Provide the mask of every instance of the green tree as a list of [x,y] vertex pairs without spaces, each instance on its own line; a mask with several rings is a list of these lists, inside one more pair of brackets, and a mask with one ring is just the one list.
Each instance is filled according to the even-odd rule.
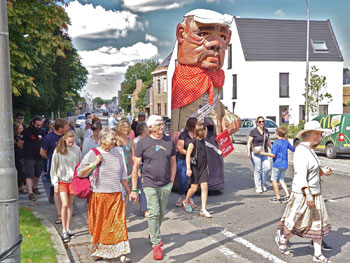
[[130,96],[134,91],[136,88],[136,79],[140,79],[144,82],[150,81],[152,80],[152,76],[151,74],[154,69],[158,66],[158,63],[152,60],[148,60],[150,61],[136,63],[135,65],[131,66],[128,67],[127,71],[124,76],[125,78],[124,84],[124,88],[121,93],[121,107],[125,110],[123,111],[131,113],[131,96]]
[[88,72],[83,66],[77,51],[72,45],[66,30],[69,19],[64,9],[58,5],[58,2],[64,3],[64,1],[52,0],[28,0],[24,1],[14,0],[8,0],[8,7],[10,42],[11,70],[11,80],[13,95],[13,103],[14,109],[26,112],[26,116],[31,116],[35,114],[50,114],[50,112],[70,112],[77,102],[79,97],[78,93],[82,87],[86,84]]
[[93,99],[93,101],[98,103],[98,105],[103,105],[104,104],[104,100],[100,97],[97,97]]
[[146,98],[147,88],[144,86],[138,94],[138,99],[136,101],[136,108],[140,110],[138,111],[142,111],[146,105]]
[[[319,70],[316,66],[312,66],[311,69],[310,76],[310,80],[308,86],[308,96],[307,98],[310,111],[315,115],[319,115],[319,105],[321,102],[324,103],[330,103],[332,100],[332,95],[326,91],[327,85],[325,76],[317,74]],[[306,92],[302,95],[306,96]]]
[[66,29],[69,22],[68,16],[62,6],[57,5],[58,2],[64,3],[64,1],[54,0],[28,0],[24,1],[16,0],[7,0],[8,14],[9,40],[11,63],[11,82],[13,94],[19,96],[25,92],[31,95],[39,96],[36,79],[32,71],[41,64],[46,62],[45,57],[49,54],[54,61],[56,57],[66,57],[66,51],[72,49],[71,41],[66,39],[60,34],[59,29]]

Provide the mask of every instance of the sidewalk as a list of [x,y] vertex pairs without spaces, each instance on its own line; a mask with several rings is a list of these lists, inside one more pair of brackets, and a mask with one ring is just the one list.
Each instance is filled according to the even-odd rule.
[[[189,219],[199,216],[199,210],[195,210],[190,217],[182,208],[176,208],[175,205],[177,194],[172,193],[169,199],[168,212],[161,227],[164,259],[161,261],[154,261],[153,256],[151,243],[148,239],[148,227],[147,220],[143,218],[136,205],[129,202],[127,210],[127,217],[132,221],[127,223],[131,252],[129,256],[133,262],[237,262],[244,263],[249,261],[232,252],[219,242],[215,241],[213,236],[208,235],[214,230],[211,226],[210,219],[200,218],[203,222],[203,226],[200,230],[191,224]],[[75,198],[74,211],[71,227],[77,238],[71,240],[71,242],[65,245],[70,262],[78,262],[87,263],[94,262],[90,256],[91,238],[88,232],[87,207],[85,209],[85,201]],[[20,195],[20,204],[28,207],[39,214],[41,217],[46,218],[59,232],[61,226],[54,223],[56,216],[56,210],[54,205],[49,203],[46,195],[42,194],[38,200],[34,202],[30,202],[27,195]],[[63,244],[57,234],[53,234],[56,243]],[[46,188],[48,183],[45,178],[42,180]],[[43,187],[41,183],[38,188],[43,191]],[[111,260],[101,261],[102,262],[117,262]],[[59,263],[67,262],[62,258]]]

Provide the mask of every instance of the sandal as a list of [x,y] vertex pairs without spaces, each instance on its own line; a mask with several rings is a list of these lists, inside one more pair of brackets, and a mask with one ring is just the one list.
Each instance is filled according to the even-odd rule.
[[277,236],[275,238],[275,242],[277,243],[279,251],[282,253],[280,254],[287,255],[294,255],[289,251],[287,243],[282,242],[281,239],[281,232],[279,229],[277,232]]
[[55,224],[62,224],[61,216],[57,216],[57,218],[55,222]]
[[313,255],[313,261],[315,262],[328,263],[332,263],[331,261],[322,254],[318,255],[320,256]]
[[19,192],[22,194],[28,194],[28,190],[26,189],[19,189]]

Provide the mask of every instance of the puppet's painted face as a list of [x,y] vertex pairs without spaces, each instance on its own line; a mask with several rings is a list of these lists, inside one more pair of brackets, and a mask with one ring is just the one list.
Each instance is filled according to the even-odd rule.
[[225,52],[230,41],[231,35],[231,31],[228,26],[213,24],[205,24],[198,22],[191,18],[186,18],[185,23],[178,24],[177,29],[177,39],[179,44],[178,51],[178,62],[185,65],[195,65],[210,70],[216,70],[222,67],[224,63]]

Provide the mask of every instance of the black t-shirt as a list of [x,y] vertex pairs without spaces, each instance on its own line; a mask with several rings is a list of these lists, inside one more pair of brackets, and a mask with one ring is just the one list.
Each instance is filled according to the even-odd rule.
[[[180,133],[178,140],[183,140],[184,142],[184,149],[187,150],[188,146],[192,141],[193,140],[189,135],[188,131],[184,130],[184,131]],[[186,155],[184,155],[179,152],[177,152],[177,158],[183,160],[187,159],[186,158]]]
[[40,150],[43,139],[44,139],[44,135],[42,129],[36,129],[33,127],[27,127],[22,133],[23,138],[24,142],[23,149],[23,157],[24,159],[35,160],[41,160],[42,158],[40,155]]
[[135,134],[135,138],[140,135],[136,132],[136,128],[138,124],[138,123],[135,119],[132,121],[131,128],[134,132]]
[[269,132],[265,127],[262,135],[258,129],[259,128],[255,128],[250,132],[249,136],[254,138],[252,143],[254,147],[257,146],[263,146],[264,141],[265,139],[265,143],[264,146],[266,152],[268,150],[267,146],[267,142],[269,137]]
[[170,136],[163,135],[162,139],[158,140],[154,139],[150,136],[147,136],[141,139],[137,144],[135,155],[137,157],[141,157],[143,165],[142,171],[143,181],[143,187],[159,187],[164,186],[170,183],[171,171],[171,157],[176,155],[176,152],[174,142]]
[[14,143],[15,157],[15,159],[19,159],[23,158],[23,153],[22,149],[17,146],[17,142],[20,140],[23,140],[23,136],[21,135],[17,136],[14,136],[14,139],[16,143]]

